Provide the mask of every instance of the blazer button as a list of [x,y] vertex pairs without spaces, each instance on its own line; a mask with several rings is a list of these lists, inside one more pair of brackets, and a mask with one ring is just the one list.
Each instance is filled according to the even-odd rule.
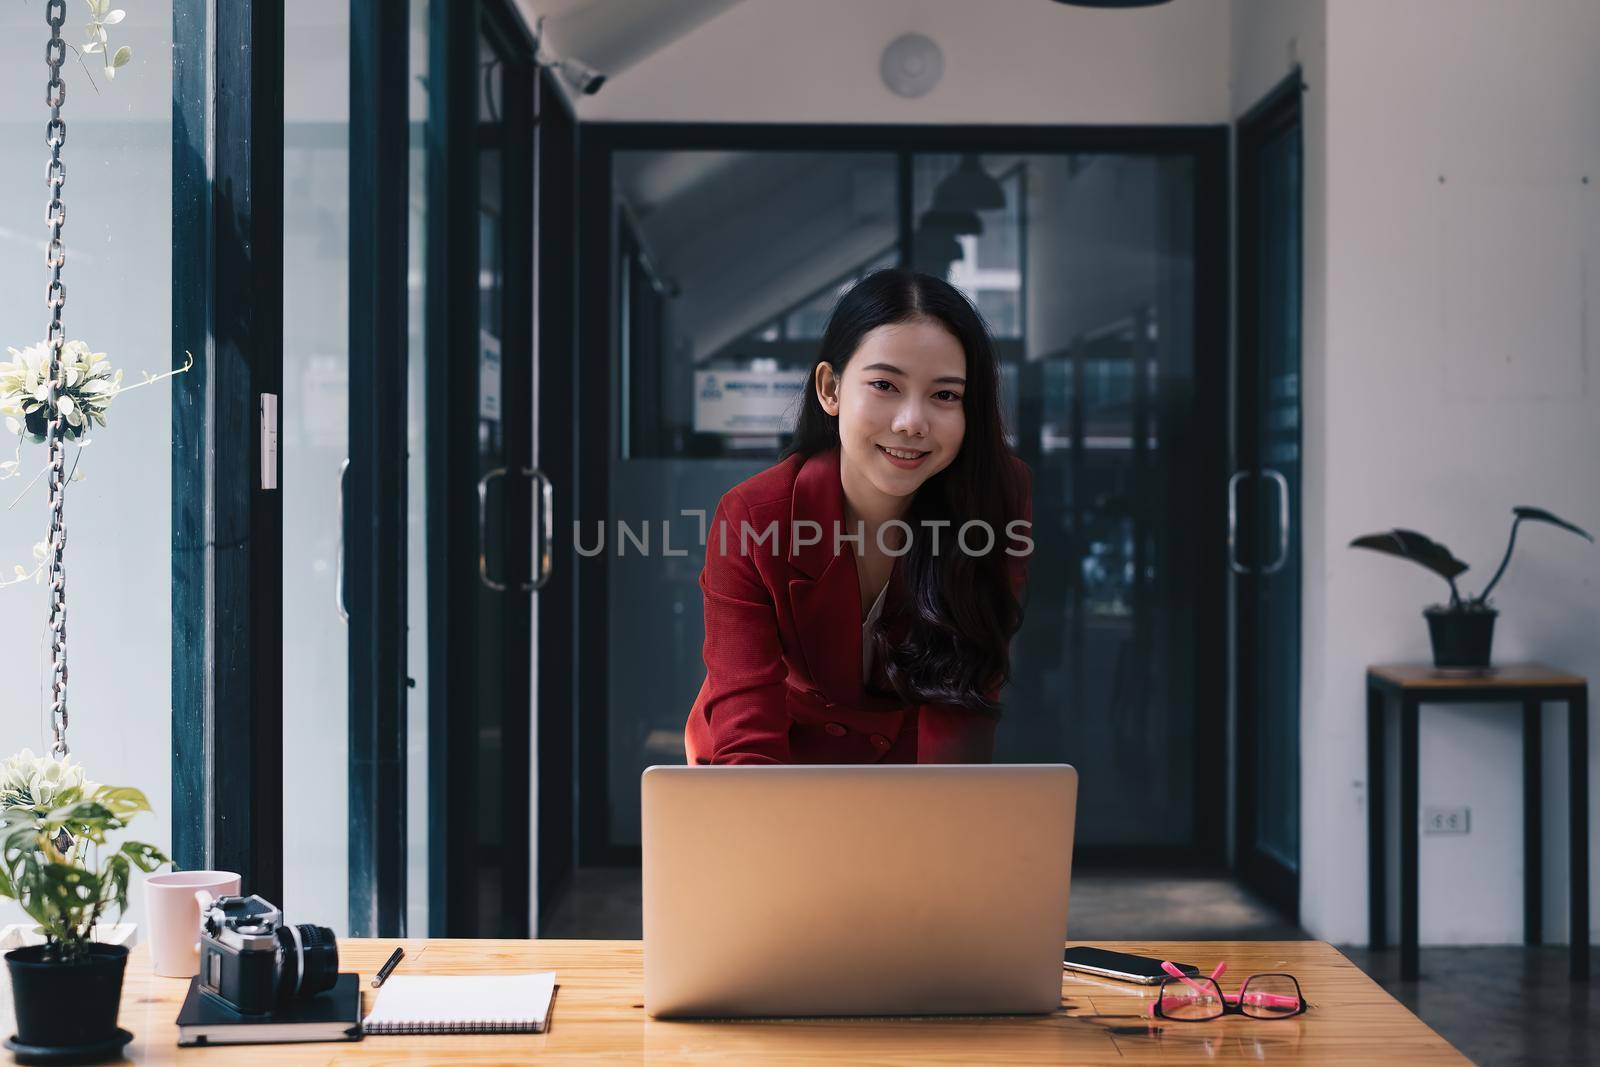
[[826,732],[832,736],[837,737],[843,737],[848,733],[848,729],[842,724],[835,722],[830,722],[825,725]]
[[880,750],[886,751],[890,748],[892,743],[888,737],[880,734],[873,734],[870,741]]

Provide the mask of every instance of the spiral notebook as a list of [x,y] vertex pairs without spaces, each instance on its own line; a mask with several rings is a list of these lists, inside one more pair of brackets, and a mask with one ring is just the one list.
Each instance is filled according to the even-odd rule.
[[362,1028],[368,1034],[543,1033],[548,1026],[555,989],[554,972],[528,974],[464,976],[394,975],[385,981]]

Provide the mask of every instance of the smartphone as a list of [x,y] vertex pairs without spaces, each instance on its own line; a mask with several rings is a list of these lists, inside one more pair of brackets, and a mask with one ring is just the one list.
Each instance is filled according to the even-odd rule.
[[[1065,969],[1142,984],[1156,984],[1169,976],[1161,967],[1161,960],[1132,954],[1111,951],[1085,946],[1076,946],[1065,949],[1062,964]],[[1192,975],[1199,973],[1195,965],[1176,963],[1184,973]]]

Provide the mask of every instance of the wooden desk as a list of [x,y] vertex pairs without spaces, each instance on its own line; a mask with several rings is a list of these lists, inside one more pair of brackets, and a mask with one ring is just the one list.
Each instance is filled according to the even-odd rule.
[[[1467,1063],[1463,1057],[1333,948],[1323,942],[1106,942],[1103,947],[1177,959],[1210,969],[1221,958],[1230,964],[1222,986],[1231,993],[1249,973],[1268,970],[1295,973],[1311,1006],[1306,1014],[1289,1020],[1262,1021],[1231,1016],[1214,1022],[1149,1025],[1142,1013],[1153,994],[1148,988],[1063,974],[1062,1008],[1051,1016],[891,1018],[696,1022],[649,1020],[642,1009],[642,945],[636,941],[434,941],[409,941],[400,973],[466,974],[554,970],[559,984],[550,1031],[542,1035],[368,1037],[359,1043],[178,1049],[175,1019],[186,982],[152,976],[146,946],[134,950],[123,995],[120,1024],[137,1035],[127,1051],[133,1062],[211,1067],[262,1065],[604,1061],[763,1063],[862,1062],[892,1064],[1233,1062],[1271,1060],[1311,1063]],[[398,942],[387,940],[343,940],[340,944],[342,966],[361,972],[364,993],[371,975]],[[9,990],[0,1011],[10,1012]]]
[[1539,663],[1500,665],[1480,673],[1441,672],[1425,664],[1376,665],[1368,668],[1367,724],[1369,844],[1369,940],[1375,949],[1387,942],[1385,808],[1385,708],[1393,699],[1400,711],[1399,800],[1400,940],[1402,980],[1414,980],[1418,976],[1419,710],[1422,703],[1502,703],[1521,707],[1523,741],[1524,941],[1532,946],[1542,942],[1542,750],[1541,711],[1545,702],[1566,702],[1568,713],[1570,979],[1587,981],[1590,969],[1589,944],[1587,679]]

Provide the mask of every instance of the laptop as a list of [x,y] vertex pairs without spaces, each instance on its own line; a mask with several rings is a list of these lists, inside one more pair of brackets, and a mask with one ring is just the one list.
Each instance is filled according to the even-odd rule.
[[739,766],[650,767],[641,779],[645,1012],[653,1017],[690,1017],[1046,1013],[1059,1008],[1078,776],[1071,765]]

